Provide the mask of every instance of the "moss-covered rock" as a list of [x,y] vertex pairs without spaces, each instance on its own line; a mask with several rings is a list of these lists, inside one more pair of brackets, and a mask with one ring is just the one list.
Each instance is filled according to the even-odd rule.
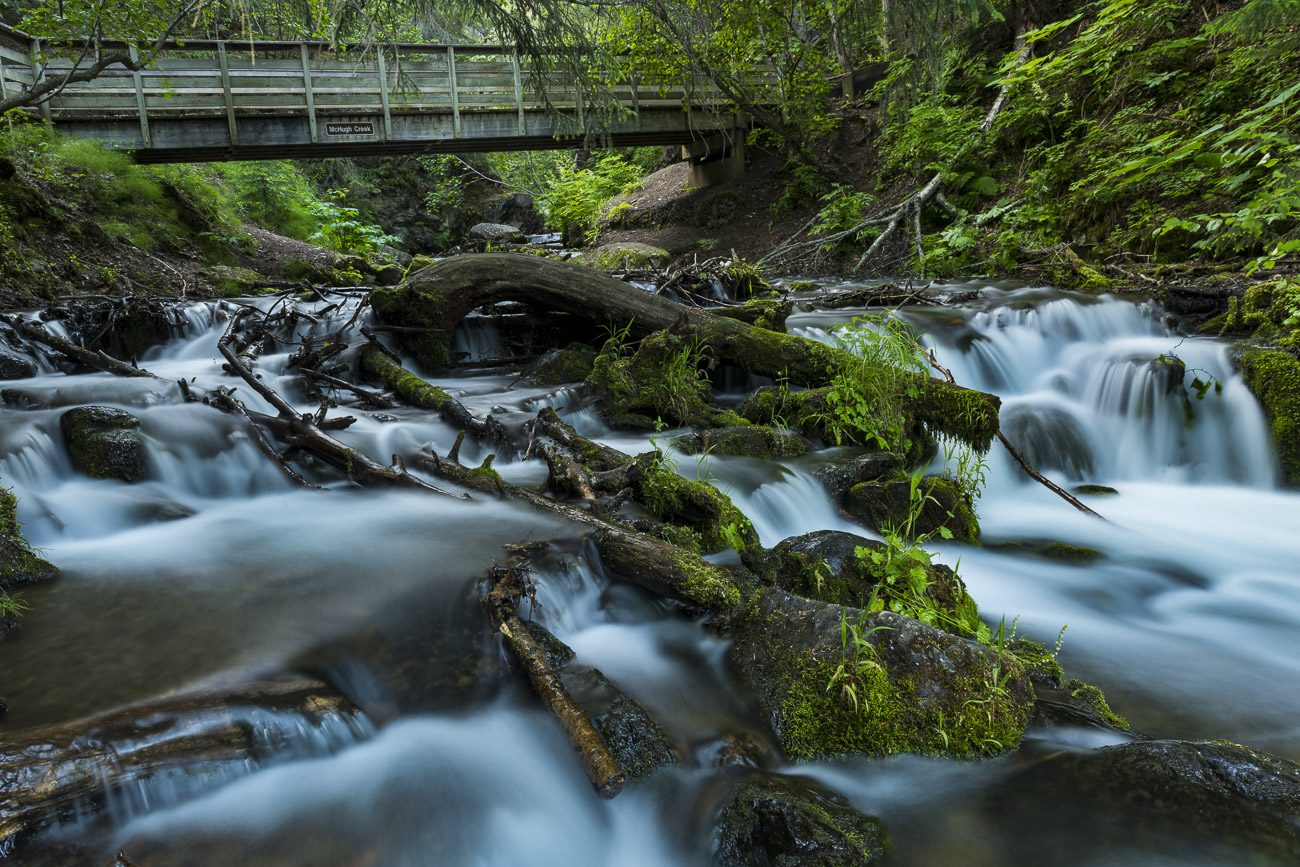
[[59,570],[34,552],[23,537],[17,515],[17,498],[11,491],[0,489],[0,591],[50,579],[58,575]]
[[600,401],[602,417],[613,427],[641,429],[655,427],[657,419],[666,423],[709,427],[744,422],[733,413],[725,411],[711,404],[712,389],[704,370],[709,361],[690,340],[667,332],[658,332],[645,338],[630,357],[623,356],[609,341],[595,361],[587,381]]
[[584,253],[582,260],[587,264],[606,271],[627,270],[652,270],[664,267],[669,263],[671,257],[667,250],[642,243],[634,242],[621,242],[600,246]]
[[1060,542],[1054,542],[1042,548],[1039,552],[1042,556],[1063,562],[1080,563],[1092,562],[1103,557],[1101,553],[1092,548],[1070,545]]
[[1268,420],[1284,481],[1289,486],[1300,487],[1300,360],[1283,351],[1253,348],[1245,351],[1238,357],[1238,365],[1247,386],[1262,404]]
[[[767,582],[805,598],[848,607],[866,608],[874,598],[887,606],[893,601],[906,602],[906,588],[891,586],[870,554],[887,550],[887,543],[840,531],[823,530],[783,540],[770,551],[762,565],[762,573]],[[926,604],[949,616],[938,625],[969,637],[971,627],[977,624],[978,610],[960,578],[948,567],[941,565],[922,566],[926,573],[926,585],[922,593]],[[965,630],[955,624],[967,624]]]
[[726,318],[735,319],[762,328],[776,332],[784,332],[786,321],[793,309],[793,301],[778,299],[753,299],[738,307],[720,308],[714,312],[718,315]]
[[845,798],[813,781],[801,778],[771,775],[749,777],[735,785],[718,817],[713,832],[715,862],[724,867],[768,867],[774,865],[809,867],[845,867],[878,863],[884,858],[888,844],[887,833],[879,820],[856,811]]
[[148,477],[147,455],[139,419],[124,409],[100,406],[87,406],[67,410],[59,419],[66,447],[74,465],[79,471],[93,478],[116,479],[130,483],[142,481]]
[[450,360],[450,333],[445,329],[446,303],[436,294],[418,291],[406,283],[395,287],[378,287],[370,293],[370,305],[383,320],[394,322],[407,330],[401,333],[401,344],[423,365],[430,368],[445,366]]
[[327,265],[318,264],[304,260],[292,259],[281,262],[279,269],[282,276],[289,280],[303,281],[316,285],[333,285],[335,281],[334,271]]
[[222,265],[217,265],[203,269],[202,274],[214,287],[218,295],[222,297],[237,297],[250,294],[262,279],[256,272],[246,268]]
[[394,286],[400,283],[404,278],[406,271],[403,267],[397,264],[389,263],[380,265],[375,268],[375,281],[377,285],[384,286]]
[[808,445],[803,438],[787,430],[779,430],[764,426],[744,425],[705,430],[678,436],[673,439],[672,446],[677,452],[690,455],[707,453],[721,455],[749,456],[767,459],[797,457],[808,452]]
[[[868,613],[858,609],[804,600],[778,588],[768,588],[752,600],[738,626],[730,660],[753,691],[787,755],[797,760],[856,754],[876,756],[907,752],[965,757],[1003,753],[1020,743],[1034,695],[1023,665],[1010,655],[889,612]],[[843,632],[845,623],[857,625],[865,643],[855,652],[845,647]]]
[[755,529],[749,519],[733,504],[728,496],[707,482],[686,479],[665,466],[658,454],[651,453],[636,458],[641,471],[632,484],[633,498],[658,519],[692,531],[699,540],[699,549],[704,553],[714,553],[730,548],[737,550],[745,557],[757,557],[761,549]]
[[[926,499],[912,528],[914,536],[936,534],[945,526],[956,540],[978,545],[980,532],[978,520],[969,498],[954,481],[944,478],[926,478],[921,484],[920,490]],[[842,505],[852,518],[867,527],[880,532],[889,527],[902,528],[908,519],[912,507],[910,479],[902,477],[891,480],[859,483],[851,488]]]
[[543,385],[554,385],[584,381],[591,375],[597,355],[588,348],[571,346],[563,349],[555,349],[546,353],[525,371],[525,377],[532,382]]
[[418,255],[413,257],[406,271],[406,276],[408,277],[434,264],[436,262],[432,257],[423,255]]
[[1113,487],[1096,484],[1082,484],[1074,487],[1073,492],[1080,495],[1089,496],[1113,496],[1118,495],[1119,491]]

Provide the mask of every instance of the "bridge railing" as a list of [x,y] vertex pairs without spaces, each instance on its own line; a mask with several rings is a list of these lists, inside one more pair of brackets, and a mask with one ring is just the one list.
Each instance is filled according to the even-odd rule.
[[[68,86],[40,109],[52,120],[138,119],[144,144],[150,146],[149,121],[178,117],[224,116],[229,124],[232,143],[238,143],[238,119],[267,115],[308,117],[312,142],[348,136],[348,119],[366,115],[381,120],[382,127],[365,134],[391,140],[403,116],[440,112],[451,116],[453,135],[461,135],[461,114],[491,112],[513,117],[519,135],[528,135],[529,116],[544,110],[567,117],[574,133],[582,133],[593,98],[560,71],[535,70],[511,48],[493,45],[406,44],[360,47],[296,42],[255,42],[188,40],[169,43],[148,67],[136,72],[116,65],[91,81]],[[44,79],[65,75],[74,64],[57,56],[44,59],[40,44],[11,29],[0,28],[1,79],[9,95]],[[640,82],[632,75],[611,75],[604,94],[627,109],[635,127],[644,108],[681,108],[689,96],[683,87],[665,88]],[[691,97],[698,108],[707,89],[702,82]]]

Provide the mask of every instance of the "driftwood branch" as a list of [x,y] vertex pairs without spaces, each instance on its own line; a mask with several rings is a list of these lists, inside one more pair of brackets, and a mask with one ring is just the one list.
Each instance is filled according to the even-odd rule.
[[52,334],[38,323],[18,318],[15,326],[24,336],[46,346],[87,367],[123,377],[161,379],[148,371],[116,359],[99,350],[91,350],[80,346],[68,339]]
[[526,566],[498,566],[491,569],[483,599],[493,625],[502,637],[506,646],[525,671],[535,691],[560,722],[579,757],[584,771],[601,797],[611,799],[620,793],[624,783],[624,774],[605,742],[581,706],[574,700],[549,662],[543,649],[539,646],[517,614],[517,601],[530,592]]

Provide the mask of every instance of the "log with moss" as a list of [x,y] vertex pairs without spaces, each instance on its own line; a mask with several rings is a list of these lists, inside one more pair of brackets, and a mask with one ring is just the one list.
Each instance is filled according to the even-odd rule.
[[[814,388],[829,385],[840,372],[852,370],[860,361],[844,349],[755,326],[651,294],[584,266],[516,254],[484,254],[449,258],[419,272],[397,287],[377,289],[370,295],[373,308],[386,322],[404,329],[393,334],[420,364],[435,368],[449,363],[452,334],[463,318],[477,308],[505,301],[523,302],[540,309],[557,311],[590,321],[593,339],[603,331],[645,341],[642,358],[621,359],[604,354],[592,375],[616,399],[620,390],[655,390],[676,353],[691,352],[694,367],[730,364],[757,375],[779,378],[795,386]],[[934,431],[955,437],[981,451],[987,450],[998,429],[999,398],[916,373],[910,407],[912,416]],[[705,417],[697,410],[689,376],[667,399],[654,394],[628,401],[641,416],[653,420],[653,411],[690,423],[735,424],[735,413],[711,412]]]

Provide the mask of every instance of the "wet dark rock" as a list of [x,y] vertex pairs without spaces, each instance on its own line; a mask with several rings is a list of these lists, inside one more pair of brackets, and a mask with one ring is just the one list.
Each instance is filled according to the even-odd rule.
[[770,749],[758,736],[749,732],[726,734],[697,753],[700,763],[707,767],[720,768],[734,766],[742,766],[755,768],[762,767],[768,764]]
[[1048,474],[1054,471],[1070,477],[1086,477],[1094,471],[1094,457],[1074,418],[1068,413],[1058,408],[1038,406],[1013,406],[1003,409],[1001,416],[1001,430],[1011,443],[1037,471]]
[[6,380],[28,378],[34,376],[38,369],[37,361],[23,348],[23,342],[12,328],[3,325],[0,329],[0,379]]
[[764,426],[730,426],[681,435],[673,439],[672,444],[675,450],[684,454],[710,454],[747,456],[767,459],[795,457],[805,454],[809,448],[806,441],[796,433]]
[[486,222],[513,226],[526,235],[534,235],[542,232],[545,227],[545,220],[536,210],[533,196],[522,191],[511,195],[506,195],[490,200],[483,205],[483,217]]
[[1017,827],[1042,821],[1070,829],[1072,841],[1088,846],[1094,837],[1121,838],[1163,833],[1240,846],[1252,859],[1217,863],[1297,863],[1300,859],[1300,765],[1239,745],[1221,742],[1141,741],[1081,752],[1058,749],[1032,760],[988,794],[988,809],[1002,815],[1015,815]]
[[130,483],[142,481],[148,477],[146,451],[139,419],[124,409],[100,406],[89,406],[70,409],[59,418],[66,447],[74,465],[79,471],[93,478],[116,479]]
[[784,776],[755,776],[743,780],[734,787],[717,820],[713,833],[715,862],[724,867],[768,867],[774,865],[844,867],[879,863],[885,855],[889,839],[880,820],[856,811],[845,798],[811,780]]
[[833,503],[842,507],[847,500],[849,492],[855,485],[880,479],[901,468],[901,462],[898,457],[888,452],[880,451],[866,451],[825,465],[814,472],[816,476],[826,489]]
[[[980,534],[978,519],[969,500],[956,484],[949,479],[929,478],[922,482],[921,490],[927,498],[912,528],[912,536],[935,534],[944,526],[952,533],[954,539],[976,544]],[[911,481],[904,476],[887,481],[867,482],[853,485],[842,506],[854,520],[871,529],[883,533],[888,527],[902,528],[909,516],[911,508]]]
[[519,242],[523,240],[522,234],[517,227],[505,224],[483,222],[473,225],[469,230],[469,239],[491,242]]
[[555,636],[548,630],[535,621],[529,620],[525,625],[532,638],[541,648],[548,664],[557,671],[563,668],[575,658],[575,653],[569,646]]
[[590,375],[597,355],[588,349],[565,348],[550,350],[535,362],[525,373],[526,378],[538,384],[551,385],[583,381]]
[[675,754],[664,731],[640,703],[625,695],[597,669],[584,667],[569,667],[561,673],[563,683],[594,724],[628,781],[643,779],[658,769],[676,764]]
[[[744,682],[752,689],[783,749],[791,758],[802,759],[856,754],[883,755],[905,752],[959,756],[998,754],[1017,745],[1027,722],[1033,694],[1024,666],[1010,655],[891,612],[874,612],[802,599],[779,588],[768,588],[754,598],[738,623],[730,660]],[[844,638],[845,623],[858,626],[866,646],[856,650]]]
[[1168,395],[1174,394],[1182,389],[1186,372],[1186,363],[1176,357],[1162,356],[1148,363],[1147,368],[1154,379],[1157,388],[1161,394]]

